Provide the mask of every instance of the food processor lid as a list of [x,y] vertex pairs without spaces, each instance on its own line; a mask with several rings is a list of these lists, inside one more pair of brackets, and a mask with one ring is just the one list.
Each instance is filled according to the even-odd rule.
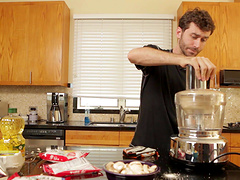
[[198,102],[196,101],[202,102],[204,101],[209,103],[211,104],[218,105],[225,105],[226,103],[226,97],[224,93],[219,91],[208,89],[191,89],[187,90],[181,91],[175,94],[175,103],[177,104],[181,104],[189,101],[194,102]]
[[186,90],[178,92],[175,95],[175,101],[176,105],[179,104],[183,104],[190,101],[193,102],[198,102],[198,100],[201,104],[203,102],[212,104],[217,105],[225,105],[226,103],[226,98],[225,93],[219,91],[208,89],[207,88],[206,81],[202,81],[196,78],[194,69],[191,65],[187,65],[186,68]]

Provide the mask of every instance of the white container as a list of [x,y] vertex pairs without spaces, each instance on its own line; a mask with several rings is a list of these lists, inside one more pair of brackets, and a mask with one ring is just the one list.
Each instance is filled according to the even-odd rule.
[[0,157],[1,164],[5,167],[8,174],[8,176],[10,176],[16,172],[19,172],[23,165],[25,160],[20,151],[14,151],[8,152],[4,151],[0,151],[1,154]]

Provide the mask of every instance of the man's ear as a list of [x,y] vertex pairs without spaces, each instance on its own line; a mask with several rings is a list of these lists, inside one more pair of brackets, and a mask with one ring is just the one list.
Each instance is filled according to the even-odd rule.
[[182,34],[182,28],[178,27],[177,27],[176,31],[176,35],[177,39],[180,39]]

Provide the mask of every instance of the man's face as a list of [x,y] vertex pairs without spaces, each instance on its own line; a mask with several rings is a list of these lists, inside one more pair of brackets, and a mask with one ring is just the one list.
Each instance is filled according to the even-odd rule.
[[179,40],[179,46],[182,54],[183,54],[186,56],[195,56],[202,51],[203,47],[204,47],[206,42],[209,37],[211,32],[210,31],[206,32],[203,31],[199,28],[193,23],[190,23],[190,25],[188,29],[187,29],[183,32],[181,28],[179,27],[178,26],[177,33],[177,37]]

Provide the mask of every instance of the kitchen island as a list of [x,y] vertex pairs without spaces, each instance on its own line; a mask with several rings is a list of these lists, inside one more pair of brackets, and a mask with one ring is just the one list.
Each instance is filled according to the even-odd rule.
[[[206,165],[198,166],[198,168],[191,168],[180,163],[172,160],[167,157],[161,157],[157,160],[150,160],[159,166],[161,170],[159,174],[157,175],[156,179],[192,179],[196,180],[201,179],[214,179],[221,180],[230,179],[232,180],[239,179],[240,175],[240,168],[234,164],[230,162],[228,162],[221,167],[217,166],[211,166]],[[122,152],[124,148],[120,147],[99,147],[93,146],[95,147],[64,147],[65,149],[72,150],[80,150],[85,152],[89,152],[89,154],[86,158],[91,164],[99,168],[102,168],[104,164],[111,161],[122,160]],[[42,170],[41,165],[47,162],[36,157],[35,161],[28,164],[26,162],[18,174],[22,175],[28,175],[41,174]],[[101,175],[97,177],[91,178],[86,179],[107,179],[105,172],[101,170]],[[40,147],[43,152],[45,147]],[[32,151],[30,148],[26,151]]]
[[[32,131],[28,132],[32,135],[28,137],[25,136],[26,140],[32,139],[31,144],[40,144],[39,139],[44,144],[48,143],[50,145],[58,144],[60,140],[62,145],[73,146],[83,146],[81,145],[90,146],[112,146],[127,147],[130,143],[135,130],[135,126],[113,126],[97,126],[85,125],[83,121],[70,121],[63,123],[47,123],[43,120],[35,123],[31,123],[25,124],[25,130],[23,133],[24,136],[28,129]],[[240,128],[228,128],[224,127],[222,131],[224,137],[228,139],[228,146],[229,152],[240,152]],[[240,155],[229,155],[229,160],[240,167]],[[55,132],[56,130],[60,130],[64,132],[62,132],[62,137],[56,136],[52,133],[47,132]],[[50,134],[54,142],[50,141]],[[36,132],[42,133],[36,136]]]

